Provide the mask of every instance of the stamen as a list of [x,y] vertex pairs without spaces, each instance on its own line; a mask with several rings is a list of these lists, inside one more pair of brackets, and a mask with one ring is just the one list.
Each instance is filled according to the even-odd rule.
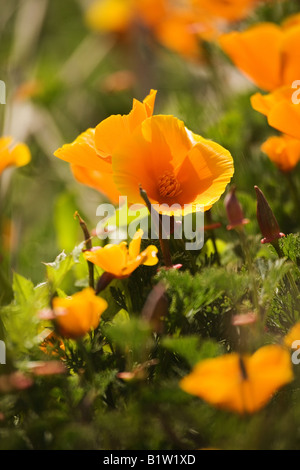
[[171,171],[166,171],[159,179],[158,183],[158,187],[159,193],[162,197],[171,198],[176,196],[182,192],[180,184],[174,175]]

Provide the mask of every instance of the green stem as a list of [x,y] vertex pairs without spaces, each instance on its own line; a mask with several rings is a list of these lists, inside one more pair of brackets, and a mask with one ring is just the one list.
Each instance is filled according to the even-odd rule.
[[[156,229],[159,235],[159,240],[162,253],[164,261],[166,267],[172,267],[172,261],[170,252],[169,243],[166,235],[163,230],[162,214],[155,214],[155,217],[152,217],[153,213],[153,208],[145,190],[140,186],[140,194],[144,201],[147,207],[150,214],[152,223],[156,224]],[[158,218],[158,223],[157,221]]]
[[[87,228],[86,224],[77,211],[76,211],[73,217],[77,217],[78,219],[84,235],[86,248],[87,250],[91,250],[92,248],[91,236]],[[89,261],[87,261],[89,274],[89,286],[94,289],[94,264]]]
[[[296,284],[291,272],[289,270],[286,275],[286,276],[288,280],[292,291],[296,299],[299,298],[300,294],[299,290]],[[279,245],[278,240],[277,240],[272,243],[272,245],[277,253],[279,258],[284,258],[284,255]]]
[[287,181],[292,199],[293,199],[295,214],[299,214],[298,213],[300,206],[300,200],[299,196],[298,189],[294,180],[293,176],[291,172],[285,172],[286,181]]
[[255,277],[255,273],[252,259],[248,244],[247,238],[243,227],[242,227],[237,230],[239,234],[243,251],[244,252],[246,261],[251,279],[252,289],[252,293],[253,303],[255,308],[258,313],[260,313],[260,307],[258,295],[258,286]]

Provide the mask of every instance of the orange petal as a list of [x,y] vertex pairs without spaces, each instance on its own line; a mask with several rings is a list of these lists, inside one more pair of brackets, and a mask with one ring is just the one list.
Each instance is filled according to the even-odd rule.
[[138,125],[149,116],[152,115],[156,94],[156,90],[151,90],[149,95],[144,99],[143,103],[135,99],[133,101],[133,107],[131,111],[128,115],[112,115],[96,126],[95,133],[95,141],[97,152],[104,158],[110,158],[117,146],[121,144],[123,140],[129,137]]
[[282,136],[275,136],[271,137],[264,142],[261,147],[262,151],[267,154],[271,161],[276,164],[281,171],[291,171],[296,166],[300,159],[300,140],[289,137],[289,136],[284,135]]
[[63,145],[63,146],[54,152],[55,156],[65,161],[94,170],[103,171],[103,163],[100,156],[98,154],[95,145],[95,129],[90,128],[79,135],[72,143]]
[[134,236],[132,240],[129,245],[129,254],[130,258],[135,259],[140,253],[141,240],[143,235],[143,231],[140,229],[139,229]]
[[110,163],[108,163],[104,160],[102,160],[101,165],[103,165],[103,171],[93,170],[92,169],[73,164],[71,164],[71,169],[76,180],[83,184],[84,184],[93,188],[104,194],[107,197],[114,203],[118,203],[120,194],[116,187],[113,179],[112,168]]
[[127,251],[124,247],[124,244],[114,245],[109,244],[91,251],[85,251],[83,254],[85,259],[100,267],[105,271],[110,273],[118,277],[123,276],[123,271],[126,266],[127,262]]
[[282,65],[282,85],[286,85],[291,86],[294,81],[300,77],[300,56],[299,47],[295,47],[295,45],[298,45],[300,41],[300,25],[297,25],[286,30],[282,39],[281,45]]
[[261,23],[250,28],[243,32],[231,32],[221,36],[219,40],[222,48],[229,56],[235,65],[251,80],[262,89],[270,91],[282,85],[281,76],[281,64],[280,45],[283,35],[281,28],[273,23]]

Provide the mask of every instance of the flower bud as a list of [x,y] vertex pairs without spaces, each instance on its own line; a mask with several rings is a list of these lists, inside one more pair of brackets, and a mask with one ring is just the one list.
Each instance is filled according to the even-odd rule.
[[249,223],[248,219],[244,218],[244,215],[242,207],[237,198],[235,192],[237,187],[233,186],[230,191],[225,198],[224,203],[229,223],[227,226],[227,230],[231,230]]
[[253,188],[255,188],[257,199],[257,219],[261,232],[264,237],[260,242],[264,244],[267,243],[271,243],[285,236],[284,234],[280,232],[280,228],[271,208],[268,203],[262,191],[256,186]]

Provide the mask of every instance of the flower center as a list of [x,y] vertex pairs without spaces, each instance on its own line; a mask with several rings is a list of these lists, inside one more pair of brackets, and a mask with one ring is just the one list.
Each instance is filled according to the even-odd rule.
[[171,171],[167,171],[159,178],[158,183],[158,188],[159,194],[163,197],[171,198],[176,196],[182,192],[180,184],[174,175]]

